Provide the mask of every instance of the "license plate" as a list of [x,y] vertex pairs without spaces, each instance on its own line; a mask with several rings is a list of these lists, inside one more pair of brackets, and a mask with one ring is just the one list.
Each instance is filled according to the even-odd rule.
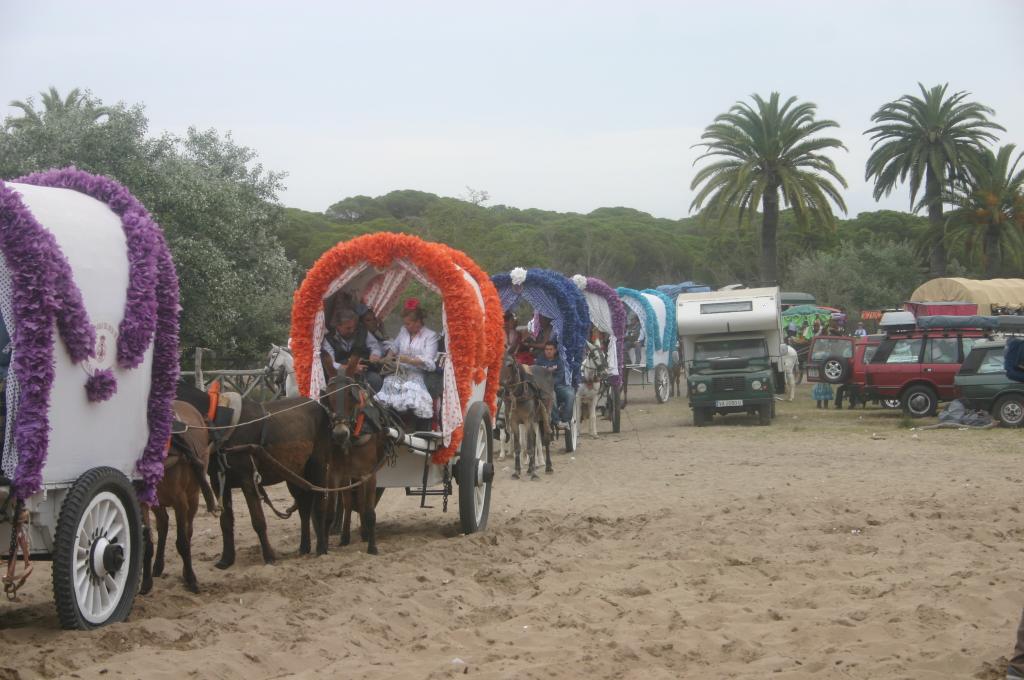
[[714,403],[716,407],[734,407],[743,406],[743,399],[738,399],[736,400],[718,400]]

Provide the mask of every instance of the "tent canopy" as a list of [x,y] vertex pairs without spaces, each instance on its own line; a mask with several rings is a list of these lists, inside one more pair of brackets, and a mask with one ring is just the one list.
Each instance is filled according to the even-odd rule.
[[991,315],[994,307],[1004,307],[1017,308],[1024,307],[1024,279],[1006,279],[974,280],[962,278],[937,278],[924,283],[914,291],[910,298],[910,302],[970,302],[978,304],[978,315]]

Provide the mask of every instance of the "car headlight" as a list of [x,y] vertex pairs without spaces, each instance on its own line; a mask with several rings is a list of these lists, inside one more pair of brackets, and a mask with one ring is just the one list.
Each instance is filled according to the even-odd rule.
[[761,389],[762,387],[762,382],[759,380],[754,379],[751,384],[751,388],[756,391]]
[[707,391],[708,388],[706,383],[697,383],[696,387],[696,391],[699,393],[703,393]]

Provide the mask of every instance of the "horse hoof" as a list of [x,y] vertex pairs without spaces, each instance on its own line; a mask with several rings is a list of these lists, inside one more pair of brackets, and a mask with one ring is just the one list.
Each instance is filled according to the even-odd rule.
[[368,554],[373,555],[378,555],[379,553],[378,549],[374,546],[375,547],[368,547],[367,552]]
[[342,538],[339,544],[342,547],[350,545],[351,541],[349,538]]
[[164,565],[162,563],[158,565],[154,565],[152,573],[154,577],[162,577],[164,569]]
[[512,479],[520,479],[520,474],[518,473],[513,473],[511,476]]
[[540,481],[541,478],[537,475],[536,474],[532,474],[530,479],[532,480],[530,481]]
[[548,474],[553,474],[554,471],[552,467],[549,467],[545,469],[545,473]]
[[234,560],[226,560],[222,559],[215,564],[215,568],[222,570],[225,570],[229,568],[233,565]]
[[199,589],[197,583],[185,583],[187,590],[194,594],[199,594]]
[[144,580],[143,581],[140,586],[139,593],[141,595],[147,595],[152,589],[153,584],[152,579]]

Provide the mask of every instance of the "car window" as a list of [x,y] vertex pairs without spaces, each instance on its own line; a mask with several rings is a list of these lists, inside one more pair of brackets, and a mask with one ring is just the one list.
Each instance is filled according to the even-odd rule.
[[870,363],[878,348],[878,345],[870,345],[865,348],[863,359],[864,364]]
[[954,364],[959,363],[958,348],[958,342],[957,338],[928,338],[928,348],[925,358],[925,363],[940,364]]
[[970,337],[964,337],[961,339],[963,350],[963,354],[962,356],[966,358],[970,353],[974,345],[978,338]]
[[819,338],[814,341],[811,357],[811,361],[816,362],[820,362],[831,356],[838,356],[850,359],[853,355],[853,345],[852,340],[840,339],[823,339]]
[[886,361],[887,364],[917,363],[919,359],[923,339],[900,339],[895,342],[891,351]]
[[1005,371],[1004,360],[1004,348],[997,347],[987,350],[985,355],[977,371],[978,374],[989,374],[1002,373]]

